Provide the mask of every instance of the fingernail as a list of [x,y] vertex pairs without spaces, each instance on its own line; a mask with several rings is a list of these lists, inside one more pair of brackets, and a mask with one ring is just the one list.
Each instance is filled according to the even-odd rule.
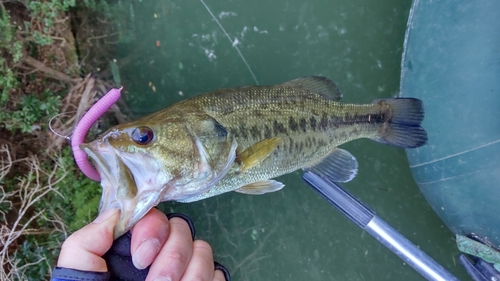
[[154,259],[157,255],[160,249],[159,241],[156,239],[148,239],[141,243],[137,249],[132,255],[132,259],[134,266],[138,269],[144,269],[152,263]]
[[113,208],[108,210],[107,210],[98,216],[93,222],[94,223],[99,224],[107,220],[117,213],[118,211],[118,209],[117,208]]
[[155,281],[171,281],[173,280],[169,277],[158,277],[153,280]]

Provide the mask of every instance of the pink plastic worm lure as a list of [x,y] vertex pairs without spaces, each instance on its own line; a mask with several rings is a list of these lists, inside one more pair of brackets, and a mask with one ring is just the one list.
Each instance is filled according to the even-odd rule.
[[122,88],[119,89],[113,88],[90,108],[85,114],[77,125],[71,138],[71,144],[75,160],[78,166],[85,175],[91,179],[96,181],[100,181],[100,176],[99,174],[89,161],[85,152],[81,150],[79,146],[83,143],[86,135],[91,126],[114,104],[115,104],[120,97]]

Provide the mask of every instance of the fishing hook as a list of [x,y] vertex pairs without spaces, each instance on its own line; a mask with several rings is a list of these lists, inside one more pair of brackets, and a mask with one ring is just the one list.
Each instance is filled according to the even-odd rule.
[[61,116],[62,115],[68,115],[76,112],[77,111],[74,111],[70,112],[66,112],[57,114],[50,119],[49,122],[49,127],[50,131],[56,135],[56,136],[61,137],[67,140],[71,140],[71,134],[65,136],[58,133],[53,129],[52,124],[53,120],[57,117]]

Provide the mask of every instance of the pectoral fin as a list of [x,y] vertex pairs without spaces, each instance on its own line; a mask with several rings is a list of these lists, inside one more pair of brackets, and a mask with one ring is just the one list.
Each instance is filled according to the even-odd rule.
[[281,142],[281,138],[277,137],[273,137],[261,141],[254,144],[242,152],[237,154],[236,158],[236,162],[240,165],[240,172],[247,170],[259,164],[271,154]]
[[277,191],[283,188],[284,184],[280,182],[273,180],[268,180],[266,181],[257,182],[250,184],[246,185],[235,190],[234,191],[241,193],[253,195],[259,195],[263,194]]
[[336,148],[335,150],[319,163],[313,166],[308,168],[304,168],[304,170],[313,172],[324,178],[326,178],[334,182],[347,182],[351,180],[356,176],[358,169],[358,163],[354,156],[344,149]]

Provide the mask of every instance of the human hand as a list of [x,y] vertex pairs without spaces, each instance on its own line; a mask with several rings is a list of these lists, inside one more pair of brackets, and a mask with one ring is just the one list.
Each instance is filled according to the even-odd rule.
[[58,267],[75,269],[87,272],[104,272],[111,271],[114,278],[126,277],[135,280],[147,280],[182,280],[206,280],[223,281],[230,278],[226,269],[216,264],[214,269],[213,255],[210,245],[204,241],[198,240],[193,241],[194,231],[192,232],[185,218],[174,216],[170,220],[160,211],[153,209],[132,229],[131,236],[127,234],[118,239],[113,243],[113,230],[119,217],[117,209],[107,211],[99,216],[95,221],[74,233],[64,241],[57,265]]

